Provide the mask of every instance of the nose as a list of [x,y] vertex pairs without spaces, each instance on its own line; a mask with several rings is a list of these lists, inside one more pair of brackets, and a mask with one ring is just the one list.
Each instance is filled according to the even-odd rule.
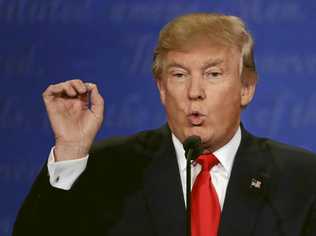
[[206,95],[205,90],[203,86],[203,80],[201,77],[197,76],[192,76],[192,77],[189,84],[188,93],[189,99],[194,100],[202,100],[206,98]]

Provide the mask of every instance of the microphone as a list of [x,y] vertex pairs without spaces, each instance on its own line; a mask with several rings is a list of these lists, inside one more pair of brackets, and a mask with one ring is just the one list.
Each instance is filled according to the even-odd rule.
[[185,140],[183,144],[184,148],[186,151],[190,148],[196,147],[198,147],[196,146],[201,144],[201,138],[199,136],[193,135],[191,136],[190,136]]
[[187,161],[186,170],[187,175],[186,176],[186,193],[187,213],[186,230],[186,234],[187,236],[191,236],[191,162],[197,158],[203,152],[203,148],[201,146],[201,138],[198,136],[190,136],[183,142],[183,146],[185,151],[185,156]]
[[187,160],[192,161],[196,159],[201,153],[202,155],[203,150],[201,146],[201,139],[199,136],[193,135],[194,136],[190,136],[183,142],[183,146],[185,151],[185,156]]

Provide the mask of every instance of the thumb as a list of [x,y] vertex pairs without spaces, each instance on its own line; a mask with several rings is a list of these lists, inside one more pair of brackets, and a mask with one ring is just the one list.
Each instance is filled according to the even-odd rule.
[[88,91],[90,91],[91,110],[97,118],[99,118],[103,119],[104,109],[104,100],[102,96],[100,94],[96,85],[92,83],[87,83]]

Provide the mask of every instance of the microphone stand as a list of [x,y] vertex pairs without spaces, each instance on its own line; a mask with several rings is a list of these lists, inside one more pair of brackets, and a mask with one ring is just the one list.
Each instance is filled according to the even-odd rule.
[[186,236],[191,236],[191,164],[192,160],[195,160],[197,156],[201,154],[203,150],[200,146],[201,142],[201,138],[197,136],[191,136],[185,140],[183,146],[185,151],[186,163],[186,202],[187,206],[186,223]]
[[186,162],[187,160],[186,167],[186,194],[187,212],[187,220],[186,225],[187,231],[186,229],[187,235],[187,236],[191,236],[191,160],[193,152],[193,150],[194,149],[190,148],[187,154]]

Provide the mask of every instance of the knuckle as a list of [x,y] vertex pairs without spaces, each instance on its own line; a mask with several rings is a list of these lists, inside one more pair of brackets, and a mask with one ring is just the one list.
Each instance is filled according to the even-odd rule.
[[63,86],[68,85],[72,82],[70,81],[63,81],[65,82],[61,82],[60,85]]
[[63,89],[68,90],[71,86],[71,82],[69,81],[67,81],[61,84],[62,88],[65,88]]
[[77,84],[80,83],[81,85],[82,81],[79,79],[74,79],[69,81],[73,84]]
[[53,88],[53,85],[49,85],[43,92],[42,95],[44,96],[48,94]]

